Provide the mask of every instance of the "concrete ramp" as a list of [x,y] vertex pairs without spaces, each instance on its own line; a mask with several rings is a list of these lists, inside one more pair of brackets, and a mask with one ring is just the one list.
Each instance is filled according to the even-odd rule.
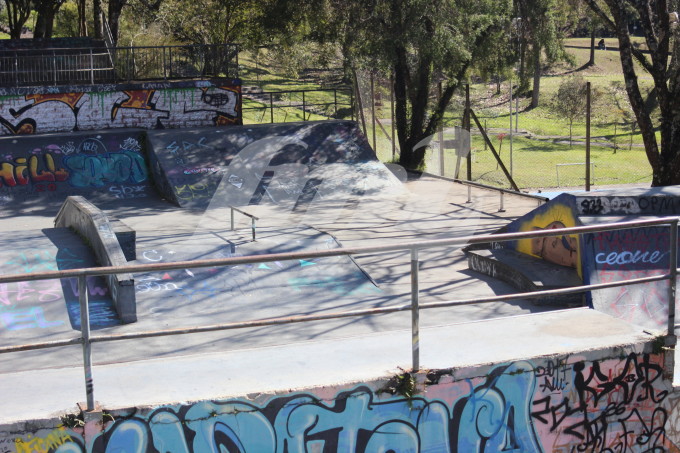
[[376,195],[388,188],[400,187],[399,180],[379,161],[355,122],[343,121],[324,121],[311,123],[293,123],[184,130],[149,131],[148,136],[151,166],[156,183],[164,197],[182,207],[207,208],[216,197],[222,205],[242,206],[266,203],[289,205],[301,210],[314,200],[348,198],[354,195]]
[[[529,239],[503,243],[503,247],[543,260],[550,265],[575,270],[585,283],[595,284],[663,274],[669,270],[669,238],[668,229],[664,227],[643,228],[602,233]],[[510,223],[499,232],[512,232],[559,228],[644,219],[666,216],[680,215],[680,186],[645,189],[620,189],[589,192],[563,193],[542,206]],[[593,308],[654,331],[664,330],[667,323],[667,281],[594,291],[588,296]]]
[[145,157],[145,147],[144,131],[127,129],[119,131],[105,131],[6,137],[0,138],[0,205],[28,202],[44,203],[54,201],[62,201],[69,195],[82,195],[92,199],[98,197],[104,199],[131,199],[148,197],[154,194]]

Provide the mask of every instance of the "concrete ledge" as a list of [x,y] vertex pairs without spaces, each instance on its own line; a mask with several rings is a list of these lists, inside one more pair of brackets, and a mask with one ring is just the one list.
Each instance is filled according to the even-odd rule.
[[[104,213],[82,196],[68,196],[54,220],[55,227],[65,227],[72,228],[89,243],[99,263],[104,266],[118,266],[127,264],[126,254],[120,244],[116,230],[125,239],[124,243],[128,249],[132,230],[126,227],[118,220],[112,224]],[[137,322],[134,279],[131,274],[108,275],[106,279],[117,313],[123,323]]]
[[[524,292],[530,292],[543,290],[556,289],[582,285],[582,281],[574,269],[554,264],[541,259],[535,258],[511,249],[498,249],[466,250],[469,268],[473,270],[501,280]],[[536,300],[538,305],[583,305],[583,295],[574,294],[560,296],[544,297]]]

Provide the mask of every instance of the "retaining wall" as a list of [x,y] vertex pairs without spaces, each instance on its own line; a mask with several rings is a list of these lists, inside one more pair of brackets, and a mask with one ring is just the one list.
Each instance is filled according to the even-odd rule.
[[609,452],[678,451],[669,439],[676,438],[678,395],[671,392],[670,382],[663,377],[663,353],[654,353],[651,344],[558,357],[543,358],[459,369],[432,370],[411,376],[405,372],[388,379],[273,394],[252,395],[248,397],[183,404],[109,411],[105,417],[103,430],[93,421],[79,427],[76,419],[65,417],[63,423],[43,421],[0,427],[0,452],[62,451],[67,452],[149,451],[198,452],[220,451],[239,452],[451,452],[470,453],[486,451],[545,452],[563,453],[576,451]]
[[214,80],[64,86],[10,87],[0,88],[0,135],[12,135],[122,128],[160,129],[217,126],[242,123],[241,110],[241,82],[237,79],[216,79]]

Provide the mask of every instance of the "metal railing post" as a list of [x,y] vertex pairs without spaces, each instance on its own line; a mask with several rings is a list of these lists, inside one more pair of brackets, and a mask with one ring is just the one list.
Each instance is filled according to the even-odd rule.
[[54,85],[57,85],[57,76],[56,57],[56,53],[53,49],[52,53],[53,55],[52,54],[53,77]]
[[14,54],[14,58],[15,78],[15,86],[19,86],[19,76],[18,57],[17,52],[15,52]]
[[271,92],[269,93],[270,97],[270,122],[273,123],[274,123],[274,116],[273,97],[273,93]]
[[252,239],[254,243],[256,240],[256,219],[253,217],[251,217],[251,221]]
[[502,191],[500,191],[500,200],[499,202],[500,204],[498,212],[505,212],[504,205],[504,192]]
[[338,113],[337,94],[337,89],[334,89],[334,118],[337,119],[338,117]]
[[466,203],[471,203],[471,186],[468,185],[467,188],[467,199]]
[[418,248],[411,248],[411,303],[412,325],[412,371],[416,372],[420,369],[419,346],[419,265]]
[[230,222],[231,230],[233,231],[235,226],[234,219],[234,210],[232,206],[230,209]]
[[677,253],[678,241],[678,219],[674,219],[669,226],[670,241],[669,260],[668,318],[667,334],[664,340],[664,376],[672,382],[675,382],[675,358],[677,339],[675,332],[676,291],[678,271],[677,266],[678,251]]
[[90,71],[91,75],[90,80],[91,80],[91,84],[94,85],[95,81],[94,76],[94,67],[93,50],[94,49],[90,48]]
[[302,91],[302,117],[303,121],[306,121],[306,106],[305,91]]
[[89,309],[86,276],[82,275],[78,277],[78,285],[80,308],[81,336],[83,352],[83,362],[85,382],[86,394],[87,410],[92,411],[95,409],[93,383],[91,354],[90,331]]
[[668,335],[675,335],[675,322],[676,288],[677,284],[676,280],[678,275],[677,270],[677,263],[678,253],[677,249],[678,245],[678,221],[677,219],[670,224],[669,232],[670,236],[669,267],[669,288],[668,295],[669,299],[668,304]]

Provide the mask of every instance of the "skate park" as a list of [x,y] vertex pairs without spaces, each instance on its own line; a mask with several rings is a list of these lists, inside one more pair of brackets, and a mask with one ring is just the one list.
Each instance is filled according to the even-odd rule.
[[[677,215],[675,190],[573,194],[551,200],[479,187],[379,163],[356,122],[332,121],[251,126],[211,125],[160,130],[128,127],[2,137],[1,242],[5,256],[3,292],[0,380],[3,390],[0,451],[24,451],[29,448],[59,451],[120,451],[125,448],[188,451],[286,451],[370,451],[377,447],[399,451],[475,451],[481,441],[488,448],[512,447],[524,451],[566,451],[567,446],[616,448],[635,436],[636,448],[675,450],[673,428],[677,415],[670,344],[662,336],[669,314],[663,304],[667,281],[645,282],[654,290],[629,291],[626,298],[592,296],[578,304],[543,303],[524,297],[419,311],[419,369],[413,369],[412,310],[189,333],[132,338],[140,334],[253,321],[381,309],[412,303],[414,295],[414,257],[408,243],[441,240],[443,245],[423,245],[417,255],[417,299],[422,303],[491,298],[519,292],[507,282],[479,271],[500,265],[470,267],[464,248],[473,236],[593,225]],[[654,223],[643,234],[611,236],[633,250],[605,245],[606,233],[583,239],[543,234],[544,241],[524,254],[570,268],[587,283],[604,283],[605,271],[629,272],[625,277],[663,276],[672,256],[666,228]],[[83,341],[56,348],[45,344],[81,336],[80,288],[75,278],[21,281],[21,274],[61,272],[104,266],[169,265],[210,259],[208,266],[132,272],[86,279],[92,337],[127,336],[131,338],[92,343],[92,375],[83,377]],[[547,257],[545,242],[557,238],[570,261]],[[303,258],[298,256],[364,247],[369,252]],[[498,417],[489,427],[475,417],[485,406]],[[611,269],[616,263],[641,265],[632,269]],[[95,408],[83,406],[88,394],[95,396]],[[639,308],[615,310],[617,301]],[[69,424],[68,413],[82,422]]]

